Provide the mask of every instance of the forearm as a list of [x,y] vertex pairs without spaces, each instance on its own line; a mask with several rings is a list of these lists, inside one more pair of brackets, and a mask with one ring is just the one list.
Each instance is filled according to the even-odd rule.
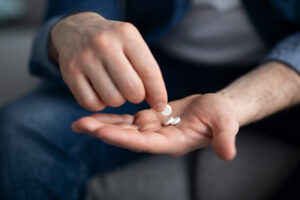
[[235,113],[241,126],[256,121],[274,113],[297,104],[300,103],[300,76],[291,68],[279,62],[270,62],[260,67],[241,77],[225,88],[218,93],[230,99],[235,109]]

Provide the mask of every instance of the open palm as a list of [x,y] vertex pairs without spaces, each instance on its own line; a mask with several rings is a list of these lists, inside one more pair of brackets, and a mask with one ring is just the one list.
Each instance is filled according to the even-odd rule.
[[174,101],[169,103],[173,109],[172,117],[181,117],[181,122],[174,126],[164,126],[163,123],[166,118],[152,109],[140,111],[133,116],[129,115],[104,114],[100,113],[85,117],[80,119],[73,124],[73,130],[77,132],[83,132],[94,136],[102,140],[107,143],[135,151],[152,153],[157,154],[168,154],[174,156],[180,156],[192,151],[206,146],[212,143],[215,151],[221,158],[228,160],[233,158],[235,154],[235,136],[238,130],[238,123],[227,100],[215,94],[209,94],[205,95],[193,95],[180,100]]

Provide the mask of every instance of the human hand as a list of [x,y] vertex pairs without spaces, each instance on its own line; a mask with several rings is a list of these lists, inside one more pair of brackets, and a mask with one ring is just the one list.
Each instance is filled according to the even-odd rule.
[[206,146],[211,144],[216,154],[221,158],[225,160],[229,160],[233,159],[236,153],[235,144],[235,137],[239,128],[239,123],[234,111],[234,107],[229,99],[219,94],[206,94],[204,95],[193,95],[180,100],[174,101],[169,103],[173,109],[172,116],[181,116],[181,122],[174,126],[165,126],[162,124],[166,118],[152,109],[141,111],[134,115],[126,115],[104,114],[99,113],[84,117],[73,123],[72,127],[75,132],[83,132],[96,137],[107,143],[135,151],[152,153],[157,154],[167,154],[173,156],[181,156],[189,152]]
[[167,103],[167,93],[160,69],[149,49],[147,45],[138,31],[132,24],[118,21],[108,20],[95,13],[88,12],[84,12],[67,17],[55,25],[52,30],[49,45],[50,51],[52,56],[59,64],[63,79],[70,89],[79,104],[83,107],[90,110],[97,111],[103,110],[107,106],[116,107],[120,106],[127,100],[132,103],[140,103],[145,99],[151,107],[158,111],[162,111],[165,107]]

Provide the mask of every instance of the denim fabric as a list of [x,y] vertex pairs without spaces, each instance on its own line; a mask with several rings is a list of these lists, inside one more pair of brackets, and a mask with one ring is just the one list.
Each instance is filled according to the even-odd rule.
[[[96,173],[111,169],[123,163],[143,156],[143,154],[139,154],[105,144],[98,140],[86,135],[73,133],[70,127],[72,122],[82,116],[90,114],[90,113],[79,107],[69,93],[64,89],[55,83],[47,82],[32,93],[6,106],[0,110],[0,199],[5,200],[20,199],[29,199],[33,200],[48,199],[83,199],[84,195],[84,184],[88,177]],[[115,110],[106,108],[106,112],[123,113],[132,113],[137,111],[144,106],[140,106],[127,105]]]
[[[78,106],[74,99],[68,90],[55,82],[47,81],[32,93],[13,102],[0,109],[0,199],[7,200],[17,199],[21,200],[28,199],[32,200],[49,199],[84,199],[85,193],[85,184],[88,178],[98,173],[102,173],[135,160],[148,156],[148,154],[137,153],[105,144],[99,140],[87,135],[73,133],[69,127],[74,120],[92,113]],[[195,93],[204,93],[215,92],[228,84],[236,78],[247,72],[250,69],[215,69],[203,67],[183,62],[163,54],[156,49],[152,49],[161,67],[166,84],[170,100],[179,99]],[[284,114],[259,123],[254,124],[252,128],[256,128],[270,134],[270,138],[275,137],[287,138],[290,132],[293,141],[299,141],[299,135],[294,127],[298,127],[299,107],[293,110],[293,114]],[[148,106],[144,103],[137,105],[127,103],[119,108],[107,108],[102,112],[113,113],[134,113]]]
[[32,48],[35,52],[31,54],[33,54],[36,56],[32,56],[30,62],[30,70],[31,74],[36,75],[45,79],[49,79],[54,80],[58,82],[63,82],[60,70],[52,60],[49,55],[48,47],[49,35],[50,32],[53,26],[59,21],[60,21],[63,16],[57,16],[55,17],[54,17],[42,26],[40,28],[36,34],[33,44]]
[[[49,0],[45,17],[44,22],[37,35],[32,50],[30,65],[31,71],[34,75],[61,82],[61,78],[58,72],[53,69],[53,64],[49,56],[47,48],[50,31],[53,25],[63,17],[74,12],[91,11],[99,13],[108,19],[121,20],[129,21],[135,24],[141,31],[146,40],[150,45],[160,41],[170,28],[179,23],[188,8],[190,0],[166,0],[162,1],[156,0],[151,1],[133,0],[78,0],[74,1],[70,0]],[[300,0],[291,0],[287,2],[283,0],[242,0],[242,1],[251,21],[264,41],[269,46],[271,51],[263,61],[275,60],[287,64],[298,72],[300,72],[299,49],[294,43],[300,40],[298,32],[300,28],[300,9],[299,4]],[[293,33],[294,37],[290,37]]]
[[[32,93],[7,105],[0,110],[0,200],[25,199],[35,200],[46,199],[84,199],[85,193],[85,183],[91,176],[143,157],[147,155],[133,152],[108,145],[90,136],[73,133],[69,127],[74,120],[91,113],[78,106],[74,99],[67,89],[54,82],[47,81]],[[170,99],[178,99],[194,93],[212,92],[225,85],[234,78],[240,75],[240,71],[204,70],[167,57],[160,53],[155,53],[163,71],[169,94]],[[108,108],[103,112],[112,113],[134,113],[146,107],[145,103],[134,105],[128,103],[119,108]],[[221,78],[225,75],[233,78],[227,79]]]

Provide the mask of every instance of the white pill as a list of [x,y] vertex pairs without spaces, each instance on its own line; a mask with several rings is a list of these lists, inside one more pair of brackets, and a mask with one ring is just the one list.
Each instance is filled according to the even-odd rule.
[[171,121],[171,125],[175,125],[179,123],[181,120],[181,118],[180,117],[176,117],[176,119],[175,117],[172,123]]
[[174,122],[174,118],[172,117],[167,119],[166,119],[163,124],[166,125],[164,126],[170,125]]
[[172,109],[170,105],[167,105],[164,111],[163,111],[160,113],[164,116],[168,116],[172,113]]

